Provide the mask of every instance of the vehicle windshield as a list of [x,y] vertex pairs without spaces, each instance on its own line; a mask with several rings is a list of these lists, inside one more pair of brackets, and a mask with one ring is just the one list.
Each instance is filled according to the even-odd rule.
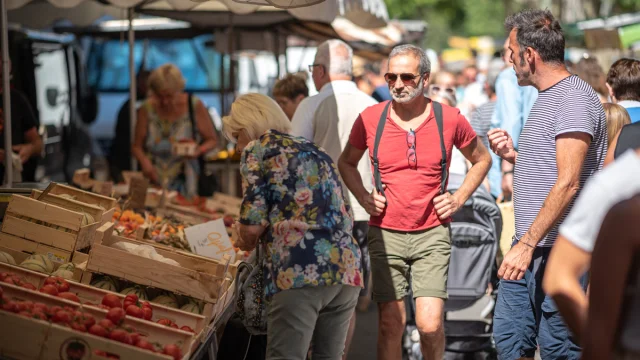
[[[213,35],[203,35],[190,39],[163,39],[137,40],[134,47],[135,65],[137,71],[143,68],[147,70],[152,70],[166,63],[171,63],[180,68],[186,81],[186,90],[192,92],[211,91],[216,92],[221,90],[221,66],[224,66],[225,84],[228,88],[229,64],[228,57],[223,57],[210,46]],[[126,92],[129,88],[129,46],[127,41],[113,40],[89,40],[87,61],[89,85],[94,87],[100,92]],[[140,66],[144,60],[144,67]]]

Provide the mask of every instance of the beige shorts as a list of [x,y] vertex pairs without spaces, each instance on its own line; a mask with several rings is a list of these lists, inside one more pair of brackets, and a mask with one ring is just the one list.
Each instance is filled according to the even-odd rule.
[[412,232],[403,232],[383,229],[371,226],[368,233],[369,248],[372,276],[372,299],[377,302],[386,302],[404,299],[408,292],[410,282],[414,298],[421,297],[431,297],[447,299],[446,287],[451,250],[450,226],[446,224],[422,231]]

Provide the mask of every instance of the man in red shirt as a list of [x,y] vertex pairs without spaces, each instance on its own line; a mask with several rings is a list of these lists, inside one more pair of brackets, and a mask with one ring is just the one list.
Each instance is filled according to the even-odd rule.
[[486,148],[476,138],[476,134],[458,109],[442,105],[444,144],[448,169],[453,145],[473,164],[459,190],[454,193],[440,193],[442,178],[440,138],[431,100],[422,94],[429,85],[430,63],[424,51],[412,45],[403,45],[395,48],[389,56],[389,73],[385,74],[393,99],[389,108],[377,155],[384,197],[379,189],[367,192],[356,167],[367,148],[372,159],[376,133],[381,116],[388,102],[372,106],[363,111],[353,126],[349,141],[339,160],[339,169],[346,185],[371,216],[369,238],[373,285],[373,300],[377,302],[379,310],[378,359],[401,359],[401,341],[405,325],[405,309],[403,299],[406,295],[410,276],[413,295],[416,299],[416,323],[421,336],[421,346],[424,359],[442,359],[444,351],[444,334],[443,325],[444,301],[447,297],[446,284],[451,249],[449,225],[450,218],[479,186],[489,171],[492,159]]

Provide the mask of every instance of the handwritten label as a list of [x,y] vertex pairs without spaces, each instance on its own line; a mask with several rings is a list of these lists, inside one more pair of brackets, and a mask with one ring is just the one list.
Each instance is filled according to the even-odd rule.
[[189,227],[184,230],[186,238],[195,254],[212,258],[217,260],[221,260],[225,254],[230,255],[232,264],[235,260],[236,254],[228,235],[222,218],[217,220]]
[[145,206],[145,202],[147,194],[147,190],[149,186],[149,180],[144,178],[136,178],[131,179],[129,191],[130,205],[133,208],[142,208]]

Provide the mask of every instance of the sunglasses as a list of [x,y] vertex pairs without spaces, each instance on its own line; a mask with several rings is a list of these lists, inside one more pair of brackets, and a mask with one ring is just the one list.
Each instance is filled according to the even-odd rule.
[[439,93],[443,91],[451,95],[455,95],[456,94],[456,90],[454,88],[448,87],[443,87],[436,85],[431,85],[430,88],[430,93],[435,94]]
[[413,84],[415,79],[421,77],[422,74],[417,74],[419,75],[408,73],[395,74],[393,73],[387,73],[384,75],[385,81],[389,84],[394,84],[397,80],[399,76],[402,82],[406,84]]
[[409,167],[413,169],[417,169],[417,165],[416,142],[416,137],[415,133],[411,128],[410,130],[407,134],[407,144],[408,148],[407,152],[407,156]]
[[309,72],[313,72],[314,67],[320,66],[324,66],[321,64],[312,64],[308,66],[308,68]]

